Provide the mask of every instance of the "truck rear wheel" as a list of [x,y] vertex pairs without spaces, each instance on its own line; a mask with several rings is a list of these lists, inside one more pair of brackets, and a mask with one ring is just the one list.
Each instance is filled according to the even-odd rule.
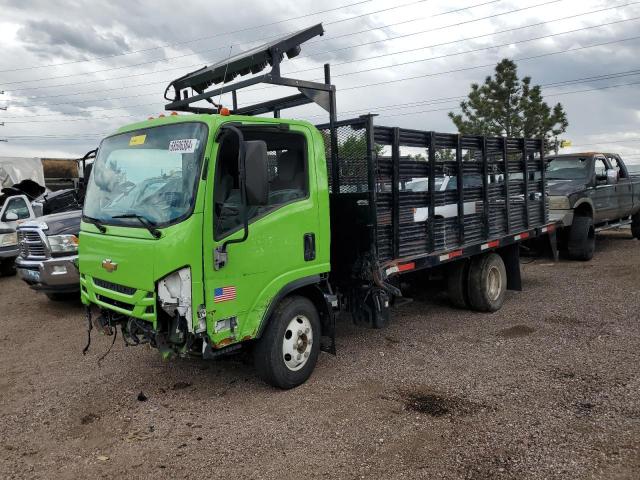
[[305,382],[310,376],[315,366],[319,352],[321,332],[318,312],[312,302],[305,297],[297,296],[290,296],[281,301],[271,316],[267,329],[259,340],[254,351],[254,363],[258,374],[268,384],[283,389],[293,388]]
[[473,258],[469,267],[468,282],[468,297],[470,306],[475,310],[482,312],[494,312],[500,309],[503,305],[506,292],[507,280],[506,270],[503,259],[496,253],[488,253],[490,254],[480,256]]
[[468,285],[469,261],[463,260],[453,263],[448,267],[447,276],[447,286],[448,296],[450,301],[454,307],[462,309],[469,309]]
[[595,251],[595,230],[592,217],[583,215],[574,217],[569,233],[567,248],[569,258],[575,260],[587,261],[592,259]]
[[640,212],[636,212],[632,217],[631,229],[632,235],[635,239],[640,239]]

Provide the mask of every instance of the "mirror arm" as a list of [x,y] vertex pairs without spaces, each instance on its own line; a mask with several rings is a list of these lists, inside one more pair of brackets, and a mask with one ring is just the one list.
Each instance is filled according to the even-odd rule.
[[226,265],[227,261],[227,246],[230,244],[241,243],[247,240],[249,232],[247,212],[246,174],[245,163],[246,151],[245,153],[244,137],[241,130],[231,124],[221,127],[227,131],[233,132],[238,138],[239,144],[238,164],[241,199],[241,203],[242,207],[241,212],[243,224],[243,236],[240,238],[227,240],[220,246],[215,249],[214,256],[214,269],[218,270]]

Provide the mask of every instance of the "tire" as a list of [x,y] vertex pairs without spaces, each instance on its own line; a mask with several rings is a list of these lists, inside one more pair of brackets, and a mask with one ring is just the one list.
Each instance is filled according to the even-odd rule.
[[50,292],[45,294],[50,301],[59,302],[71,301],[79,299],[79,293],[68,293]]
[[318,312],[312,302],[305,297],[297,296],[290,296],[282,300],[271,315],[267,329],[258,341],[253,353],[255,369],[260,377],[268,384],[281,389],[291,389],[305,382],[311,375],[315,367],[320,349],[320,342],[321,330]]
[[16,272],[15,262],[13,258],[8,259],[3,261],[0,261],[0,276],[13,276],[17,273]]
[[632,216],[631,231],[633,237],[637,239],[640,239],[640,212],[637,212]]
[[484,312],[494,312],[500,309],[504,302],[506,292],[507,280],[506,269],[502,259],[497,253],[491,253],[473,258],[469,267],[468,282],[468,297],[471,308],[477,311]]
[[588,261],[592,259],[595,251],[595,230],[592,217],[588,216],[575,216],[570,228],[567,246],[568,257],[573,260]]
[[468,295],[468,284],[469,262],[465,260],[455,262],[448,267],[447,276],[447,289],[449,300],[454,307],[462,309],[467,309],[470,307]]

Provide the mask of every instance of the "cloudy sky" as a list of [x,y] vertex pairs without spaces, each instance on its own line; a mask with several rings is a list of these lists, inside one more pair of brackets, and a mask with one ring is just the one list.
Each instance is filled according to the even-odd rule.
[[[80,156],[121,125],[159,114],[164,108],[163,92],[170,80],[272,38],[321,22],[325,25],[325,35],[304,45],[300,56],[283,64],[283,72],[304,79],[322,79],[322,64],[330,61],[338,94],[339,118],[348,118],[369,112],[380,113],[379,123],[446,132],[455,131],[446,113],[456,107],[473,82],[482,82],[501,58],[509,57],[518,63],[520,76],[529,75],[542,88],[548,103],[563,103],[571,126],[564,136],[575,145],[564,151],[605,149],[625,154],[629,163],[640,163],[640,78],[639,49],[640,1],[628,0],[393,0],[329,0],[322,2],[307,0],[287,0],[219,2],[189,0],[174,2],[155,0],[95,2],[80,0],[61,2],[46,0],[1,0],[0,35],[0,109],[0,140],[0,156]],[[318,106],[307,106],[287,112],[287,116],[319,122],[327,120]],[[277,95],[279,89],[254,87],[239,97],[241,105]]]

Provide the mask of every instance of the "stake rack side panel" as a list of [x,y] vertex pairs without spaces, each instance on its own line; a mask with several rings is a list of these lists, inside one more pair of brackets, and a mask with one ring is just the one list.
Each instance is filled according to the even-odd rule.
[[[332,193],[332,217],[337,217],[331,227],[339,229],[331,239],[342,252],[339,258],[343,269],[362,259],[366,251],[382,265],[445,252],[449,252],[526,232],[540,232],[547,222],[542,140],[449,134],[393,127],[373,126],[372,116],[339,122],[336,130],[339,171],[337,175],[338,192],[334,187]],[[373,143],[367,152],[367,126],[373,130]],[[319,125],[324,136],[330,138],[329,125]],[[353,245],[343,241],[356,238],[357,250],[347,251]],[[369,166],[374,170],[373,183],[367,177]],[[330,179],[336,176],[330,167]]]
[[382,263],[397,259],[437,252],[453,250],[544,225],[546,221],[546,211],[544,199],[543,145],[540,139],[520,139],[450,134],[376,126],[375,131],[376,147],[378,151],[377,200],[379,261]]

